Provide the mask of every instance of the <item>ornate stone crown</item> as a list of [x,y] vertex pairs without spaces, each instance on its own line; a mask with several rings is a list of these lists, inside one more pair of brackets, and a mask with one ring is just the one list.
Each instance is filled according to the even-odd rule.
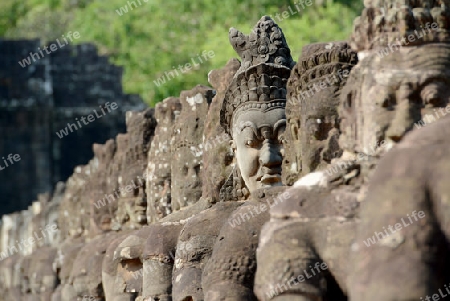
[[235,112],[242,109],[247,110],[252,109],[269,110],[280,107],[285,107],[286,101],[286,85],[291,69],[296,64],[292,59],[290,52],[281,29],[270,17],[264,16],[259,21],[251,33],[247,36],[232,27],[229,34],[230,42],[242,60],[241,67],[234,76],[232,81],[228,87],[222,107],[220,119],[221,124],[227,132],[231,134],[231,129],[232,117]]
[[[323,81],[329,75],[338,75],[339,71],[347,70],[349,72],[354,65],[358,62],[357,54],[351,49],[347,42],[339,41],[340,42],[318,43],[308,45],[303,48],[301,59],[294,70],[299,76],[298,88],[301,90],[307,89],[312,84]],[[333,85],[341,86],[342,84],[341,80],[333,80]],[[295,77],[291,77],[288,86],[292,85],[291,80]]]
[[[299,101],[299,94],[304,91],[308,91],[315,83],[319,84],[323,82],[327,83],[327,89],[322,90],[321,97],[325,97],[322,92],[327,92],[331,98],[335,98],[341,87],[345,84],[347,77],[344,72],[350,73],[351,69],[358,63],[357,53],[352,50],[347,42],[343,41],[337,42],[323,43],[317,43],[304,46],[299,61],[293,69],[287,84],[288,102],[286,106],[286,116],[292,116],[299,113],[302,105]],[[315,98],[311,97],[307,102],[314,102]]]
[[[408,46],[418,45],[436,42],[450,42],[450,8],[447,1],[437,0],[364,0],[365,7],[360,17],[356,18],[354,22],[354,29],[351,41],[351,45],[354,50],[359,51],[375,49],[388,46],[411,35],[415,36],[414,41],[408,40]],[[432,30],[429,29],[434,22],[436,24]]]

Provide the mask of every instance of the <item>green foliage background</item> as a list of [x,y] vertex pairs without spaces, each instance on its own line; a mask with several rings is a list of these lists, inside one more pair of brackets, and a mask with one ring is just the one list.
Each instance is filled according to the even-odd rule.
[[[210,70],[222,67],[232,57],[238,57],[227,40],[229,27],[234,27],[247,34],[262,15],[271,15],[283,30],[292,52],[293,59],[297,60],[303,46],[309,43],[330,41],[347,39],[350,35],[354,18],[362,11],[362,0],[314,0],[312,5],[281,21],[274,16],[292,7],[295,12],[294,0],[139,0],[121,0],[0,0],[0,37],[13,38],[41,38],[42,42],[53,40],[70,31],[78,31],[81,37],[76,42],[93,42],[98,46],[101,54],[108,55],[112,63],[124,66],[123,84],[126,92],[140,94],[148,104],[152,106],[166,97],[179,95],[181,90],[189,89],[198,84],[207,84],[207,75]],[[179,76],[158,87],[154,82],[167,71],[190,62],[192,58],[203,52],[213,50],[216,56],[194,70]],[[133,1],[139,6],[120,16],[116,11]]]

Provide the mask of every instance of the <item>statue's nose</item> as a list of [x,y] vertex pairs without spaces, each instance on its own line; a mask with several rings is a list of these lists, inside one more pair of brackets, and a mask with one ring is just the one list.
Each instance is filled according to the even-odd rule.
[[267,167],[274,167],[278,166],[282,164],[282,158],[280,150],[280,146],[270,142],[271,141],[267,140],[263,142],[263,145],[260,151],[260,155],[259,160],[261,165]]
[[409,102],[409,101],[405,100],[397,105],[395,115],[386,133],[386,137],[396,142],[400,141],[403,137],[412,127],[418,116],[420,116],[420,111],[417,113],[415,109],[416,105]]
[[136,205],[139,206],[146,206],[147,204],[146,198],[144,197],[140,198],[138,198],[136,202]]

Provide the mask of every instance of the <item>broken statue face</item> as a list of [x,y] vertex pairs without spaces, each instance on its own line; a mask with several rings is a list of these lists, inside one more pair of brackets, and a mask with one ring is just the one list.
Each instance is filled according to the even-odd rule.
[[[433,44],[417,47],[405,47],[381,59],[374,55],[364,59],[355,76],[360,76],[362,85],[344,93],[342,101],[342,113],[343,145],[345,149],[353,149],[358,152],[369,153],[384,141],[391,145],[401,140],[406,133],[424,121],[425,123],[437,120],[445,115],[445,108],[450,100],[450,77],[448,73],[450,62],[448,55],[450,46],[444,45]],[[353,140],[354,145],[348,142]],[[354,84],[357,80],[350,83]]]
[[133,229],[140,228],[140,226],[145,225],[147,221],[146,211],[147,205],[145,198],[141,197],[135,197],[133,198],[128,200],[125,205],[126,209],[125,209],[129,220],[130,226]]
[[123,229],[135,229],[139,228],[147,223],[147,216],[146,214],[147,204],[144,191],[145,187],[144,182],[145,181],[142,177],[138,176],[133,181],[125,182],[120,192],[120,199],[116,215],[116,219]]
[[234,150],[241,175],[251,194],[255,189],[282,185],[281,177],[282,161],[284,153],[283,142],[286,123],[285,112],[284,108],[276,108],[268,111],[259,109],[239,110],[235,113],[233,120],[233,128],[232,133],[233,139],[231,143]]
[[173,154],[172,169],[172,210],[175,211],[187,206],[193,204],[199,200],[202,194],[201,172],[202,166],[201,161],[201,157],[196,156],[192,149],[187,145],[176,149]]
[[338,141],[339,137],[338,124],[338,116],[334,99],[334,91],[330,91],[338,88],[331,87],[324,91],[327,95],[317,95],[312,100],[304,102],[301,109],[300,120],[300,133],[301,165],[301,170],[302,174],[307,174],[318,169],[325,168],[330,163],[332,159],[341,156],[341,152]]

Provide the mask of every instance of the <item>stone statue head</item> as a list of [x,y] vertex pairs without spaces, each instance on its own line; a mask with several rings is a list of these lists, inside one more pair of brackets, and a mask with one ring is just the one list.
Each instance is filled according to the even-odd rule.
[[172,131],[171,150],[172,153],[171,180],[172,199],[171,203],[172,211],[175,211],[192,204],[198,201],[202,195],[202,177],[201,175],[203,167],[202,156],[205,149],[203,146],[204,123],[214,94],[211,88],[199,85],[192,89],[181,92],[180,98],[182,109],[175,125]]
[[123,149],[117,148],[121,155],[117,157],[120,161],[121,169],[118,179],[120,194],[119,193],[118,208],[116,218],[122,229],[137,229],[147,224],[147,200],[145,192],[146,185],[145,178],[148,151],[155,132],[156,120],[154,117],[154,109],[149,109],[139,112],[128,111],[126,114],[127,138],[126,139],[127,143]]
[[232,28],[230,32],[230,41],[234,48],[243,60],[240,68],[234,77],[226,92],[221,112],[221,124],[232,138],[230,142],[235,155],[237,166],[234,177],[243,180],[236,183],[237,187],[236,197],[244,198],[257,189],[266,187],[282,185],[281,172],[284,149],[283,145],[284,133],[286,125],[285,109],[286,99],[286,83],[294,63],[290,55],[290,51],[281,30],[270,17],[262,17],[251,33],[247,36]]
[[352,70],[346,86],[342,91],[340,110],[342,134],[340,138],[341,146],[347,151],[373,154],[381,144],[392,145],[401,140],[406,133],[415,127],[419,127],[427,113],[434,119],[442,118],[442,108],[446,106],[450,99],[449,82],[450,52],[449,24],[443,16],[449,13],[448,7],[437,1],[428,1],[422,0],[406,5],[400,0],[387,0],[380,4],[379,1],[365,1],[365,8],[361,16],[355,20],[355,28],[351,41],[352,48],[358,52],[360,63]]
[[66,188],[62,202],[58,209],[58,223],[62,240],[69,238],[73,239],[82,236],[86,236],[90,231],[90,220],[89,216],[91,203],[89,203],[90,199],[85,197],[86,188],[88,184],[92,179],[92,175],[91,170],[95,170],[95,160],[91,160],[88,165],[74,167],[74,173],[70,176],[66,182]]
[[224,184],[233,169],[233,165],[234,157],[233,152],[229,144],[231,138],[220,124],[220,113],[224,99],[227,87],[231,82],[235,74],[240,67],[240,62],[235,58],[231,58],[223,68],[210,71],[208,75],[208,81],[214,89],[216,93],[209,108],[208,114],[206,118],[205,123],[203,139],[205,142],[203,146],[203,188],[202,197],[213,200],[211,202],[217,202],[220,198],[220,189]]
[[172,129],[175,121],[181,110],[181,104],[179,98],[170,97],[157,104],[155,108],[155,116],[157,123],[155,131],[155,136],[151,143],[150,149],[148,155],[148,161],[146,177],[147,211],[147,219],[149,224],[158,220],[171,213],[171,148],[170,144]]
[[[90,207],[91,218],[89,231],[91,236],[95,236],[101,233],[107,232],[114,228],[114,218],[117,212],[119,195],[115,193],[118,186],[117,181],[120,169],[118,166],[118,146],[123,147],[127,145],[128,139],[127,135],[120,134],[121,138],[107,140],[105,144],[93,144],[94,158],[92,161],[98,167],[91,180],[86,186],[90,197],[89,201]],[[114,173],[109,173],[114,170]]]
[[357,55],[346,42],[332,42],[328,43],[318,43],[305,46],[302,51],[299,61],[294,68],[288,81],[287,88],[287,99],[286,112],[288,124],[288,129],[286,137],[289,142],[284,163],[283,171],[285,175],[287,184],[297,180],[299,176],[307,174],[317,169],[324,168],[332,159],[340,156],[342,152],[338,144],[339,128],[337,107],[339,103],[339,94],[346,81],[351,69],[357,62]]
[[171,207],[172,211],[176,211],[182,208],[194,203],[199,200],[202,194],[202,186],[201,175],[202,167],[201,156],[197,156],[191,149],[197,146],[196,144],[188,141],[180,141],[172,147],[172,198]]

